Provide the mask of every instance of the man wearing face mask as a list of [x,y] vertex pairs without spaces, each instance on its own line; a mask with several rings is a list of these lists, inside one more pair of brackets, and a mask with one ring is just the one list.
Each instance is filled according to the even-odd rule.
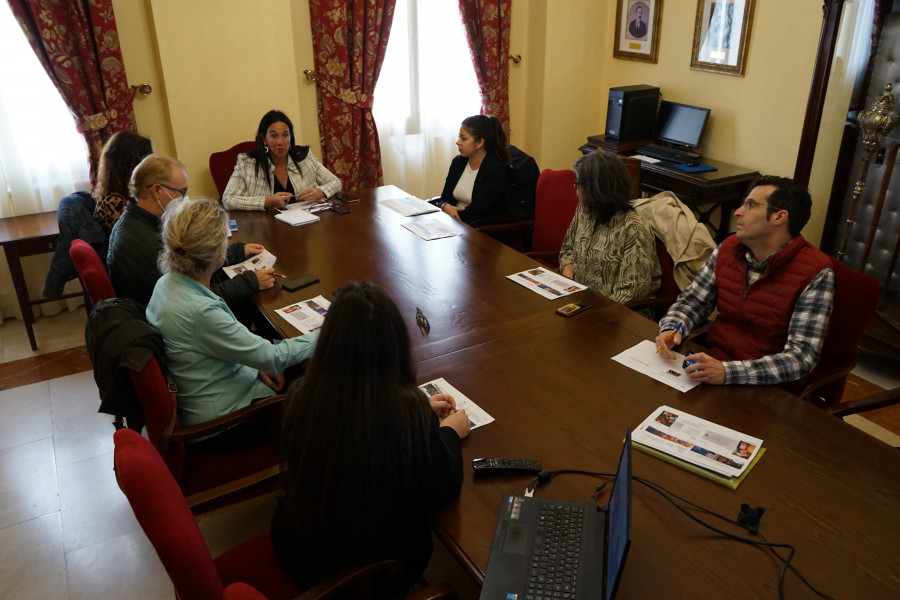
[[[161,216],[172,203],[187,200],[188,177],[184,165],[175,159],[162,155],[150,154],[133,171],[129,187],[131,196],[121,217],[111,232],[107,261],[108,269],[113,286],[119,296],[133,299],[143,307],[147,306],[157,280],[162,277],[157,264],[158,257],[163,248],[160,232]],[[247,271],[229,279],[211,285],[211,290],[226,301],[233,311],[247,302],[250,296],[260,290],[274,287],[274,269]],[[265,249],[259,244],[237,242],[229,245],[225,264],[239,263]]]

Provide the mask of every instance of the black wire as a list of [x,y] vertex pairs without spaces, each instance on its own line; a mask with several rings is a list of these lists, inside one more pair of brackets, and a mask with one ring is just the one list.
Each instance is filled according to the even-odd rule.
[[[743,525],[736,521],[675,494],[655,482],[633,475],[632,480],[638,482],[659,494],[689,518],[704,527],[726,538],[766,548],[783,564],[779,574],[779,599],[784,600],[784,583],[786,572],[790,570],[812,591],[820,597],[830,600],[835,599],[814,587],[791,562],[796,551],[795,547],[789,544],[768,541],[762,533],[756,533],[759,539],[749,538],[736,535],[718,528],[702,520],[683,507],[678,500],[694,508],[740,528],[745,529]],[[532,493],[538,483],[545,483],[557,475],[562,474],[583,474],[593,476],[615,478],[615,473],[598,472],[572,469],[562,469],[551,471],[544,470],[537,474],[528,486],[527,491]],[[608,479],[595,487],[594,491],[591,495],[591,501],[596,501],[596,496],[613,479]],[[782,556],[775,548],[785,548],[789,551],[787,557]]]

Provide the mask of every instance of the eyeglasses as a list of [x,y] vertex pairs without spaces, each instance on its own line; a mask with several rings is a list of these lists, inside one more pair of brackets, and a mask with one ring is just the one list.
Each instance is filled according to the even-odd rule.
[[[161,183],[157,183],[162,187],[166,189],[174,192],[178,192],[182,197],[187,195],[188,188],[177,188]],[[157,184],[153,184],[147,187],[148,189],[154,187],[152,186]]]
[[742,207],[747,210],[756,206],[763,206],[768,208],[768,205],[756,201],[750,198],[746,198],[742,203]]

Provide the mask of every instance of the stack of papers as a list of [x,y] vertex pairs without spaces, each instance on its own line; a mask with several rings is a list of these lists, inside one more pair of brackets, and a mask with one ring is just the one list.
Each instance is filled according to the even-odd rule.
[[274,311],[279,314],[293,326],[303,334],[310,333],[321,328],[324,322],[324,319],[330,306],[330,302],[320,295],[312,299],[299,302]]
[[265,249],[262,253],[252,256],[241,263],[223,267],[223,270],[229,278],[233,278],[238,275],[246,271],[252,271],[274,267],[277,258]]
[[509,275],[507,278],[549,299],[557,299],[579,291],[587,289],[587,287],[563,276],[543,268],[536,268]]
[[401,189],[392,185],[388,185],[381,189],[381,194],[385,194],[388,196],[377,202],[405,216],[413,216],[435,212],[439,212],[438,208],[421,199],[410,195]]
[[649,415],[632,434],[632,444],[636,448],[710,479],[735,489],[765,451],[762,440],[716,424],[668,406],[661,406]]

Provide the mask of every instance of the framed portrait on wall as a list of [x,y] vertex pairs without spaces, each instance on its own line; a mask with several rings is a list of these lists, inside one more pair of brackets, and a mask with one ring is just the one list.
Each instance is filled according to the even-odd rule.
[[691,69],[722,73],[738,76],[744,76],[745,60],[753,13],[754,0],[698,0],[691,64]]
[[617,0],[615,37],[614,42],[614,57],[625,59],[656,63],[658,51],[660,24],[663,0]]

